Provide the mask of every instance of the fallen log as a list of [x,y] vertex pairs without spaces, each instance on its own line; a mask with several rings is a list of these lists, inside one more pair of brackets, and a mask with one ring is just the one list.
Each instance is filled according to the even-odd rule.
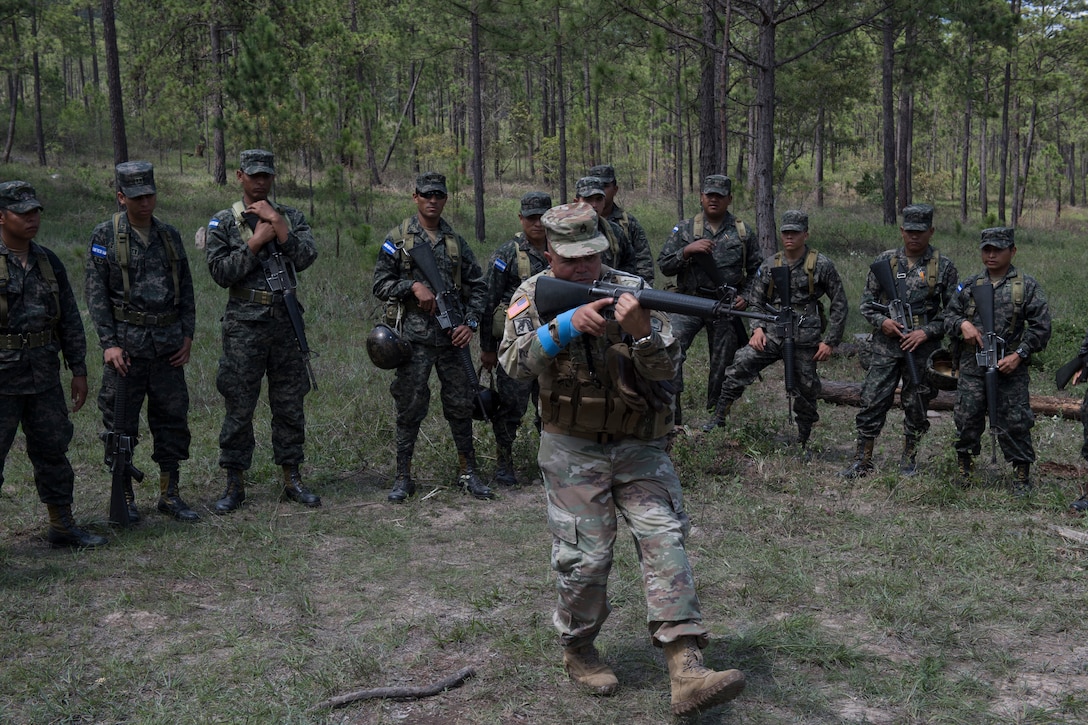
[[446,690],[458,687],[476,674],[474,668],[467,667],[429,686],[419,687],[381,687],[357,691],[334,697],[314,705],[310,710],[335,709],[357,701],[372,699],[417,699],[436,695]]
[[[1080,420],[1080,400],[1054,396],[1031,396],[1031,406],[1034,413],[1041,416],[1059,416],[1064,419],[1073,420]],[[862,407],[862,383],[830,380],[823,380],[820,398],[834,404]],[[928,407],[932,410],[953,410],[956,398],[956,391],[941,391]],[[895,406],[900,404],[900,389],[897,388],[895,395]]]

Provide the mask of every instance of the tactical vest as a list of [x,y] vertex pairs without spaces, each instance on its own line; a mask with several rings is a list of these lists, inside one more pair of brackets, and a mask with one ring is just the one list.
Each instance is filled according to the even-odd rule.
[[[939,251],[934,249],[934,254],[927,263],[926,274],[926,279],[929,291],[927,295],[927,299],[931,297],[934,293],[938,279],[939,273],[939,265],[940,255]],[[894,253],[889,259],[889,263],[894,278],[899,276],[899,258],[898,253]]]
[[[811,297],[814,293],[814,274],[818,257],[818,250],[810,248],[805,258],[804,267],[808,280],[808,292]],[[773,267],[784,266],[785,262],[784,256],[782,252],[777,252],[774,257]],[[769,285],[767,295],[768,299],[773,298],[774,288],[774,280],[772,276]]]
[[[416,235],[408,233],[408,228],[410,224],[411,218],[407,218],[396,228],[389,232],[388,237],[395,240],[395,245],[398,250],[405,250],[401,255],[401,266],[406,277],[411,274],[412,262],[408,253],[415,245]],[[460,288],[461,280],[460,249],[455,236],[447,231],[442,237],[453,268],[454,287]]]
[[[129,275],[130,259],[130,246],[129,226],[127,222],[124,231],[121,230],[121,219],[125,216],[125,212],[118,212],[113,215],[113,223],[118,262],[122,272],[123,290],[123,306],[127,310],[130,300],[130,279]],[[180,280],[179,267],[180,257],[173,240],[167,235],[160,234],[167,252],[174,289],[174,307],[178,307],[180,303]],[[249,227],[242,225],[247,231]]]
[[[1020,321],[1020,317],[1024,302],[1024,284],[1023,275],[1019,275],[1010,282],[1013,311],[1006,334],[1014,337],[1017,333],[1017,326]],[[965,318],[969,320],[973,319],[976,309],[974,297],[972,295],[965,309]],[[989,282],[988,274],[977,277],[974,286],[980,286]]]
[[[49,321],[46,328],[51,333],[60,320],[61,305],[56,271],[48,254],[44,254],[45,259],[39,261],[38,265],[43,277],[49,286],[55,302],[56,313]],[[6,255],[0,255],[0,329],[6,329],[9,325],[9,314],[8,291],[10,279]],[[36,331],[22,331],[26,332],[38,332]]]
[[[509,305],[509,301],[497,305],[493,314],[491,331],[494,338],[501,340],[504,334],[506,315]],[[517,243],[516,248],[517,265],[519,280],[524,281],[531,276],[531,261],[526,251]],[[525,239],[524,233],[520,231],[515,237],[520,241]]]
[[[742,270],[747,270],[747,246],[746,239],[748,232],[744,223],[735,217],[735,227],[738,233],[742,248],[742,260],[741,264]],[[693,241],[704,237],[705,231],[705,222],[703,212],[698,212],[693,219]]]

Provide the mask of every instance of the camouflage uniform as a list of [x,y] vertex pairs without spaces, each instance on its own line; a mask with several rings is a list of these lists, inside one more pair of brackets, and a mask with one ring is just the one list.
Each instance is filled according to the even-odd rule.
[[[627,212],[613,201],[611,210],[606,218],[620,227],[630,242],[635,255],[635,266],[634,270],[624,269],[645,279],[652,286],[654,282],[654,262],[651,248],[645,231],[635,216]],[[599,178],[605,185],[617,182],[613,165],[603,164],[591,167],[587,176]]]
[[[270,293],[262,261],[268,258],[273,246],[270,242],[255,256],[249,249],[232,207],[218,212],[209,222],[206,246],[206,256],[210,274],[217,284],[231,291],[222,321],[223,351],[216,380],[218,390],[223,395],[226,409],[219,440],[220,448],[219,466],[224,469],[244,471],[250,469],[254,447],[253,415],[259,398],[262,378],[267,376],[274,462],[278,465],[297,467],[304,459],[305,429],[304,397],[311,390],[307,369],[281,295]],[[277,212],[284,217],[289,229],[287,240],[277,245],[298,271],[304,271],[316,261],[318,252],[312,231],[303,214],[294,208],[273,204]]]
[[[710,353],[706,409],[713,409],[719,397],[727,368],[732,363],[736,350],[747,341],[740,339],[738,326],[731,317],[726,316],[711,320],[689,315],[670,314],[671,322],[681,350],[681,363],[674,383],[677,390],[677,417],[680,418],[680,395],[684,387],[683,363],[687,352],[700,330],[706,328]],[[763,260],[755,232],[751,227],[745,227],[746,235],[742,240],[736,218],[727,210],[716,231],[705,225],[702,236],[715,242],[712,256],[725,284],[735,287],[746,299],[750,298],[757,272]],[[719,295],[713,282],[697,261],[683,256],[683,248],[696,240],[695,230],[701,214],[681,222],[673,230],[658,256],[657,263],[663,275],[676,277],[677,292],[717,300]]]
[[[1086,390],[1085,396],[1080,408],[1080,417],[1082,424],[1084,435],[1081,451],[1081,457],[1088,461],[1088,390]],[[1088,369],[1088,333],[1086,336],[1078,352],[1078,356],[1083,366]]]
[[[649,255],[648,242],[644,248],[637,247],[629,236],[625,226],[598,215],[597,222],[600,233],[608,238],[609,246],[601,255],[602,263],[615,269],[642,277],[648,284],[652,285],[654,276],[652,259]],[[604,180],[595,176],[587,176],[579,179],[576,184],[576,193],[579,199],[584,200],[597,196],[604,198]]]

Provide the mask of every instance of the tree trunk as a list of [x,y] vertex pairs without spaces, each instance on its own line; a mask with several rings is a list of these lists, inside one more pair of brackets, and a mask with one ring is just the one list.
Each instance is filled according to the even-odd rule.
[[97,53],[97,45],[94,20],[94,5],[87,5],[87,11],[89,31],[89,36],[92,64],[92,79],[96,91],[100,89],[99,68]]
[[483,134],[482,127],[481,57],[479,33],[479,15],[475,5],[470,13],[470,33],[471,53],[470,76],[472,98],[470,119],[473,157],[472,168],[476,220],[475,225],[476,240],[483,243],[485,236]]
[[1011,86],[1011,60],[1005,64],[1004,75],[1002,109],[1001,120],[1001,137],[999,167],[999,184],[998,219],[1001,224],[1006,224],[1006,200],[1009,146],[1009,110]]
[[[960,197],[960,220],[964,225],[967,221],[968,205],[968,177],[971,134],[972,112],[972,99],[969,91],[966,101],[964,113],[964,121],[962,143],[963,144],[961,162]],[[971,51],[969,46],[968,51],[969,56]]]
[[31,14],[31,30],[32,36],[35,40],[32,56],[33,89],[35,108],[34,118],[36,147],[39,164],[44,167],[47,163],[45,149],[45,142],[43,124],[40,65],[37,49],[38,23],[36,8]]
[[895,23],[890,9],[884,17],[882,39],[883,50],[882,57],[883,172],[883,220],[885,225],[893,225],[897,223],[898,211],[896,200],[896,139],[894,109],[894,63]]
[[210,37],[212,60],[214,69],[213,108],[213,130],[214,182],[220,186],[225,186],[227,181],[225,141],[225,126],[223,100],[223,65],[220,28],[218,22],[212,21],[210,25]]
[[[9,119],[3,157],[3,163],[10,163],[11,155],[16,127],[18,103],[18,76],[15,70],[10,70],[7,74],[8,87],[10,103]],[[13,21],[13,31],[14,29],[14,19]]]
[[1037,119],[1038,103],[1033,100],[1029,118],[1028,133],[1024,148],[1022,173],[1018,174],[1018,192],[1014,200],[1013,223],[1015,227],[1023,212],[1027,183],[1030,172]]
[[701,3],[702,13],[702,36],[703,44],[699,50],[701,71],[699,91],[699,179],[716,172],[720,163],[719,134],[715,93],[716,63],[717,59],[716,44],[716,19],[714,9],[717,0],[705,0]]
[[777,248],[777,239],[775,234],[773,173],[774,143],[775,59],[775,26],[773,16],[774,0],[762,0],[761,4],[769,6],[761,15],[762,21],[758,30],[758,52],[757,69],[758,77],[755,106],[757,110],[755,167],[756,221],[760,247],[765,258],[773,255]]
[[719,121],[719,165],[713,173],[727,174],[729,165],[727,112],[729,81],[729,61],[728,54],[730,39],[732,0],[725,0],[725,17],[723,27],[723,37],[720,52],[720,85],[717,96],[720,105],[718,117]]
[[824,139],[825,107],[821,104],[818,111],[815,131],[814,148],[814,184],[816,188],[816,208],[823,208],[825,203],[824,188]]
[[106,59],[110,117],[115,165],[128,161],[127,139],[123,107],[123,99],[120,75],[113,0],[102,0],[102,20]]
[[568,199],[567,180],[567,156],[565,84],[564,86],[562,45],[563,37],[559,2],[554,7],[554,18],[556,34],[555,75],[555,93],[557,128],[559,143],[559,180],[560,198],[564,201]]
[[[980,177],[980,188],[979,193],[980,215],[985,226],[988,215],[988,183],[989,163],[988,114],[983,112],[980,119],[979,161]],[[990,77],[988,73],[985,80],[984,98],[984,109],[989,107],[990,97]]]
[[681,86],[681,77],[682,65],[680,44],[678,42],[674,48],[674,92],[675,114],[675,128],[673,160],[675,167],[674,172],[675,196],[677,208],[677,219],[685,218],[683,199],[684,195],[683,176],[683,112]]

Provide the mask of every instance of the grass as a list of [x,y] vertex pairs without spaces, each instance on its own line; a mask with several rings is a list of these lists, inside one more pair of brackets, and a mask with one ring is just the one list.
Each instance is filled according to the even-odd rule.
[[[563,673],[550,614],[555,598],[541,488],[533,483],[536,435],[524,425],[514,452],[526,485],[483,503],[457,493],[448,427],[435,408],[424,424],[415,467],[423,494],[402,507],[384,503],[393,472],[391,373],[374,369],[362,348],[377,313],[369,278],[381,235],[411,209],[403,185],[371,194],[366,219],[320,195],[312,219],[323,256],[301,279],[320,390],[309,396],[306,478],[326,504],[314,511],[279,502],[264,402],[256,413],[258,445],[246,507],[229,517],[214,517],[207,508],[223,488],[216,462],[222,404],[214,385],[224,293],[210,281],[198,252],[190,248],[199,305],[198,332],[190,367],[192,459],[182,466],[182,493],[205,520],[188,527],[155,514],[153,484],[137,491],[145,522],[124,532],[103,525],[109,495],[93,402],[75,416],[76,518],[113,539],[109,547],[89,552],[50,551],[21,436],[7,462],[0,507],[0,716],[3,722],[564,723],[659,723],[671,720],[662,656],[647,640],[636,551],[628,538],[619,540],[610,591],[614,610],[598,642],[622,681],[619,694],[603,701],[574,692]],[[834,475],[853,456],[853,409],[822,404],[813,437],[816,459],[803,466],[789,445],[780,370],[776,365],[736,403],[727,426],[707,436],[677,438],[673,451],[693,525],[689,548],[713,645],[706,651],[710,665],[744,669],[750,686],[738,700],[699,719],[704,723],[1073,723],[1088,720],[1088,655],[1083,607],[1088,549],[1053,533],[1053,524],[1085,532],[1085,523],[1062,514],[1085,473],[1079,464],[1080,424],[1046,418],[1036,422],[1037,494],[1024,503],[1008,496],[1009,467],[979,458],[979,485],[964,491],[948,484],[954,469],[951,414],[938,415],[921,451],[922,474],[906,480],[894,474],[900,446],[900,415],[893,411],[876,447],[877,475],[850,483]],[[1018,262],[1041,281],[1051,298],[1056,340],[1034,370],[1033,393],[1053,395],[1053,371],[1083,338],[1082,252],[1074,209],[1065,211],[1062,229],[1021,229]],[[82,297],[82,260],[92,227],[112,212],[108,167],[57,169],[57,179],[23,167],[3,167],[4,178],[31,177],[48,207],[39,240],[59,251]],[[813,211],[813,242],[837,262],[853,305],[872,254],[895,244],[897,234],[879,225],[879,209],[854,208]],[[160,173],[160,214],[187,238],[235,195],[200,180]],[[310,711],[312,704],[339,693],[376,686],[425,685],[469,664],[479,672],[460,689],[421,701],[366,701],[335,712]],[[977,228],[956,229],[953,208],[939,209],[937,245],[969,275],[977,265]],[[658,248],[674,222],[671,201],[626,200]],[[516,230],[516,188],[488,209],[489,237],[499,243]],[[705,379],[692,373],[685,396],[692,424],[700,421]],[[852,359],[837,358],[820,368],[825,379],[861,379]],[[471,230],[470,203],[467,195],[448,206],[455,227]],[[487,471],[495,448],[491,432],[477,424],[478,450]],[[97,394],[101,364],[93,331],[89,331],[91,392]],[[308,202],[284,179],[280,199],[308,210]],[[153,471],[148,439],[137,448],[137,465]],[[689,359],[695,371],[706,364],[701,340]],[[864,331],[853,311],[849,332]]]

